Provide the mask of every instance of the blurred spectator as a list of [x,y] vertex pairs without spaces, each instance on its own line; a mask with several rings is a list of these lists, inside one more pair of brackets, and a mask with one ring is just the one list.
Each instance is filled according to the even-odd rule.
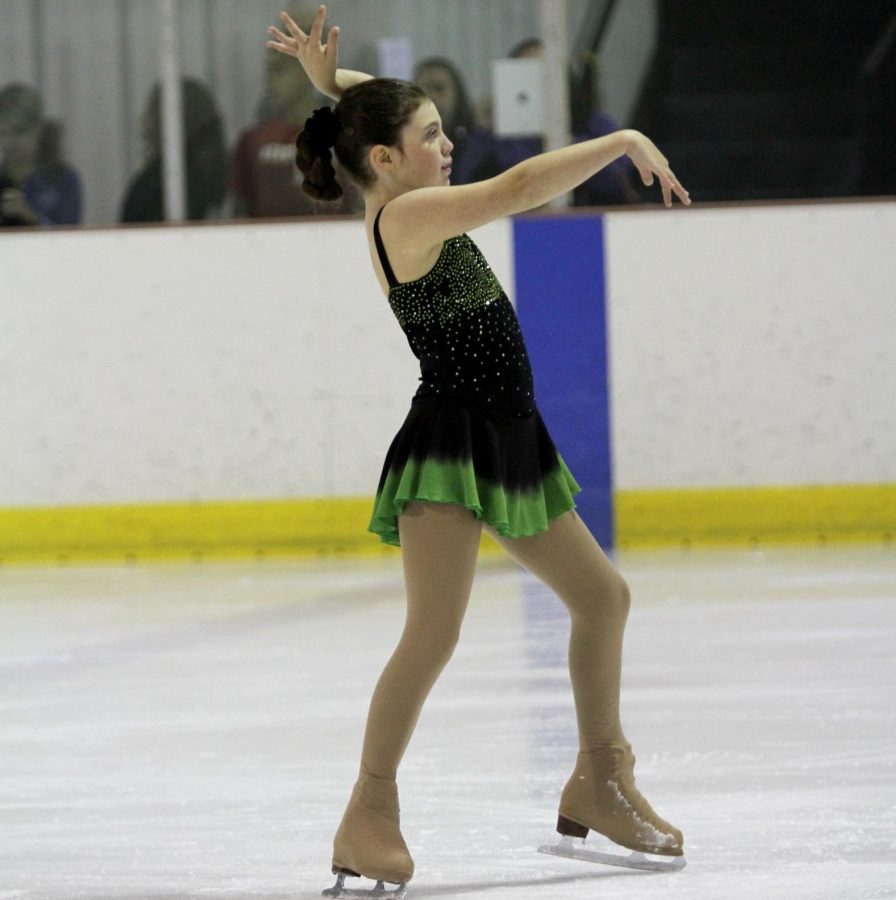
[[[618,124],[601,108],[596,71],[596,57],[590,55],[585,61],[583,76],[577,80],[570,73],[570,122],[574,141],[582,141],[603,136],[619,129]],[[640,196],[636,188],[635,171],[628,157],[620,157],[575,189],[572,203],[577,206],[606,205],[617,205],[640,201]],[[543,139],[539,136],[526,137],[495,137],[495,143],[497,162],[501,171],[543,151]],[[514,47],[510,54],[510,58],[541,58],[543,54],[542,40],[530,37]]]
[[494,137],[491,132],[478,124],[460,72],[450,60],[442,57],[431,57],[418,62],[414,74],[414,82],[426,92],[435,105],[442,120],[443,130],[453,144],[451,184],[466,184],[490,177],[501,171],[496,155]]
[[26,226],[64,224],[77,224],[81,218],[81,186],[77,172],[61,160],[61,126],[56,122],[44,119],[41,98],[34,89],[22,83],[13,83],[0,90],[0,224]]
[[[187,220],[198,220],[217,216],[226,195],[227,158],[222,119],[210,90],[205,84],[193,78],[183,78],[181,83],[187,190]],[[131,181],[122,204],[121,222],[155,222],[164,220],[162,160],[161,86],[157,83],[150,92],[140,120],[141,135],[144,145],[145,165]]]
[[[296,60],[269,49],[265,51],[266,90],[258,108],[262,121],[244,131],[239,137],[232,164],[231,185],[234,196],[234,214],[238,217],[283,217],[348,213],[363,208],[360,195],[347,176],[339,177],[342,172],[337,160],[333,161],[341,184],[345,186],[345,193],[339,202],[318,203],[301,191],[302,176],[295,164],[297,136],[314,109],[328,102],[315,89]],[[290,13],[296,22],[307,30],[317,10],[301,5],[291,7]]]

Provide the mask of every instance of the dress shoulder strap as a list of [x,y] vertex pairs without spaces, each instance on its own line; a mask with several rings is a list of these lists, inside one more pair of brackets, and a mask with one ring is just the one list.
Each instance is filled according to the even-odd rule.
[[383,206],[378,212],[375,218],[373,228],[373,232],[375,244],[380,262],[387,279],[390,289],[398,284],[398,282],[388,259],[381,236],[379,226],[379,220],[384,208]]

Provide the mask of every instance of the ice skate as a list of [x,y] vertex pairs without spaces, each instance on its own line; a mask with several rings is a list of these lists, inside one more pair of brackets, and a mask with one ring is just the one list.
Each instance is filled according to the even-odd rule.
[[326,897],[341,898],[374,898],[374,900],[402,900],[406,895],[406,883],[400,883],[395,889],[387,889],[383,881],[377,881],[375,887],[370,889],[348,889],[344,887],[345,877],[356,873],[339,872],[337,876],[337,883],[331,888],[325,889],[321,894]]
[[[658,816],[635,786],[634,769],[635,757],[628,742],[610,745],[579,755],[575,771],[565,787],[561,797],[557,828],[562,837],[558,844],[539,847],[539,852],[606,864],[658,871],[678,870],[684,867],[683,836],[679,830]],[[583,844],[590,829],[607,838],[617,846],[586,848]],[[619,853],[619,847],[633,851],[629,854]]]
[[[400,831],[397,787],[394,780],[374,776],[362,770],[335,837],[332,870],[338,877],[335,886],[323,891],[323,896],[338,898],[353,897],[369,897],[378,900],[399,900],[405,896],[406,885],[413,875],[414,865]],[[369,878],[377,882],[373,889],[348,889],[343,886],[347,876]],[[397,885],[394,889],[386,889],[386,883]]]

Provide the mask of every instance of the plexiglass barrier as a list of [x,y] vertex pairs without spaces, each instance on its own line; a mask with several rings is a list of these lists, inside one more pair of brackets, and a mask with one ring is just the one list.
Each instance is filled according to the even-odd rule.
[[[841,24],[823,19],[830,4],[816,4],[797,21],[771,21],[751,33],[735,27],[736,9],[717,23],[701,5],[655,0],[330,0],[326,24],[340,26],[340,66],[419,82],[435,102],[454,147],[453,184],[490,177],[549,146],[599,136],[620,127],[638,127],[657,141],[696,201],[878,194],[892,191],[893,164],[874,150],[886,146],[881,129],[893,107],[893,26],[884,4],[856,4],[846,41]],[[313,89],[298,63],[264,46],[284,7],[308,30],[318,5],[311,0],[2,0],[0,18],[0,219],[10,226],[73,225],[360,215],[360,192],[349,188],[339,203],[312,201],[303,191],[294,161],[296,136],[310,112],[329,101]],[[623,158],[567,198],[574,205],[607,206],[658,201]],[[829,52],[822,44],[828,32],[834,42]],[[796,43],[812,36],[813,49]],[[805,15],[819,17],[809,29]]]

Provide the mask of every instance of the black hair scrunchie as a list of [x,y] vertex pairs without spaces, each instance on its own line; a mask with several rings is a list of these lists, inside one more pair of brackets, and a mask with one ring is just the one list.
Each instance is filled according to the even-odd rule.
[[314,111],[311,117],[305,121],[305,130],[312,148],[318,153],[322,153],[334,146],[336,139],[342,128],[338,115],[331,107],[325,106]]

